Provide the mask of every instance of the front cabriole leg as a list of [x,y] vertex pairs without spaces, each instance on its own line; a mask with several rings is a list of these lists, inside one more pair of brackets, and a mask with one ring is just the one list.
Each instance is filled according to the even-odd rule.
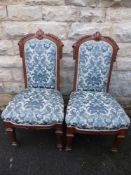
[[112,152],[118,152],[118,148],[123,138],[125,138],[125,137],[127,133],[127,129],[122,129],[119,131],[118,132],[115,136],[114,142],[112,146]]
[[56,124],[55,127],[55,131],[57,143],[57,148],[60,150],[58,151],[62,151],[63,145],[62,139],[63,133],[63,124]]
[[4,121],[4,126],[7,134],[12,146],[18,146],[18,143],[16,139],[15,127],[13,126],[14,125],[9,122]]
[[66,146],[65,151],[71,151],[72,149],[72,143],[74,135],[74,128],[70,127],[67,127],[66,136]]

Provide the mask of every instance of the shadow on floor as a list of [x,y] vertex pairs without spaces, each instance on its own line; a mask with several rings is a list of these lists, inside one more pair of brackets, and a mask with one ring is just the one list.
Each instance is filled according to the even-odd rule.
[[112,144],[113,138],[112,136],[96,136],[76,135],[74,142],[73,152],[60,152],[56,149],[55,140],[55,135],[53,130],[45,131],[38,131],[19,129],[16,130],[17,134],[17,137],[21,144],[21,146],[17,148],[14,148],[10,146],[5,132],[1,120],[0,123],[0,175],[112,175],[131,175],[131,127],[128,135],[123,141],[120,149],[118,153],[114,154],[111,153],[110,150]]

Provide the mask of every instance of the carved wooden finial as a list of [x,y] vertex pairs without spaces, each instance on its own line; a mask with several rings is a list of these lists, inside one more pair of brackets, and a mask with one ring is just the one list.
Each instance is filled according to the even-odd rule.
[[41,39],[45,38],[44,37],[44,33],[40,28],[36,33],[36,38]]
[[97,41],[101,40],[101,36],[102,36],[100,32],[96,32],[94,35],[95,40]]

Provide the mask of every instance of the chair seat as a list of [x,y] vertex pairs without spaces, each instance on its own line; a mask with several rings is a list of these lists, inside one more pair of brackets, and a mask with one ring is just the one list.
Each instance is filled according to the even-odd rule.
[[8,105],[2,113],[2,117],[4,121],[9,121],[16,124],[25,125],[49,125],[53,124],[62,123],[64,118],[64,105],[62,96],[59,91],[53,89],[33,88],[27,88],[14,97],[14,98]]
[[76,92],[72,92],[70,98],[69,103],[67,109],[66,122],[67,126],[72,126],[80,129],[95,130],[118,130],[121,128],[126,128],[130,125],[130,120],[122,108],[114,98],[108,93],[103,92],[75,91]]

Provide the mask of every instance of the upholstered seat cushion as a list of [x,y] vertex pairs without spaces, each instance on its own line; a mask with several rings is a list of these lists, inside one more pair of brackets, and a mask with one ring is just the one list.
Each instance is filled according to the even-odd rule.
[[2,115],[3,120],[8,121],[9,121],[16,124],[31,125],[47,125],[59,123],[62,123],[63,121],[64,116],[63,109],[64,108],[62,95],[61,95],[59,91],[53,89],[33,88],[29,88],[22,91],[17,95],[14,98],[8,105],[3,112]]
[[69,103],[67,109],[66,122],[67,126],[72,126],[76,127],[80,129],[95,130],[117,130],[121,128],[125,128],[129,126],[130,122],[129,118],[128,117],[122,108],[114,98],[108,93],[103,92],[75,91],[76,92],[72,92],[70,98]]

